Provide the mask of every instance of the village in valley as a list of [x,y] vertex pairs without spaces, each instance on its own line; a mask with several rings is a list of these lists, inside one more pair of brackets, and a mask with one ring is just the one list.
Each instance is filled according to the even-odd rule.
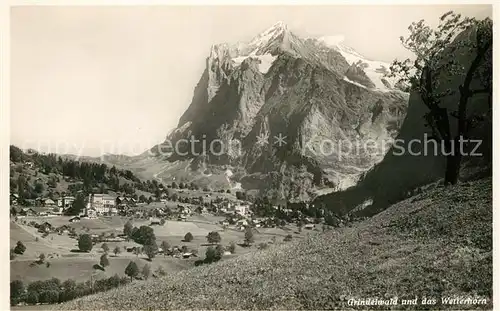
[[[17,304],[41,305],[57,303],[69,300],[61,293],[51,296],[45,290],[50,282],[72,282],[81,287],[77,292],[65,293],[72,298],[106,290],[130,282],[139,281],[204,264],[226,259],[304,237],[309,234],[324,231],[327,226],[323,217],[311,217],[302,213],[299,208],[288,208],[282,205],[246,198],[246,194],[238,189],[225,189],[215,190],[189,183],[172,181],[164,184],[157,181],[139,181],[131,173],[95,164],[76,164],[68,160],[58,160],[57,169],[47,169],[45,155],[35,154],[34,159],[11,159],[11,185],[10,205],[11,223],[11,280],[40,289],[33,289],[31,297],[27,296]],[[79,165],[80,169],[89,166],[103,170],[103,182],[90,187],[81,186],[88,182],[77,176],[66,176],[66,165]],[[114,177],[121,174],[131,180],[121,177],[117,185],[109,186]],[[133,181],[136,187],[133,192],[127,187]],[[66,191],[59,191],[62,183],[66,183]],[[58,179],[58,183],[49,182]]]

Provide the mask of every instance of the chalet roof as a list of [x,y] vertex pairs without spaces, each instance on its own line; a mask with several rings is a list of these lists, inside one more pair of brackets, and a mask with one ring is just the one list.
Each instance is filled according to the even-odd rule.
[[93,197],[96,198],[100,198],[108,200],[115,200],[116,198],[116,197],[106,194],[93,194]]
[[31,210],[36,213],[47,212],[48,210],[42,207],[31,207],[27,208],[27,210]]

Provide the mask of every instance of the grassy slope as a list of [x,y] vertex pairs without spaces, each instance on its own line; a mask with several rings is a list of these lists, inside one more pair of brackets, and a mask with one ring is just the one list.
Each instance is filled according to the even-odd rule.
[[[435,297],[455,295],[484,295],[492,297],[492,195],[491,178],[447,188],[431,189],[410,199],[398,203],[370,219],[350,227],[311,236],[303,240],[275,246],[267,250],[255,252],[216,264],[199,267],[169,275],[161,279],[135,283],[120,289],[76,300],[58,307],[65,310],[72,309],[207,309],[316,309],[347,308],[346,299],[353,297],[365,298],[370,297]],[[468,306],[457,306],[462,310]]]

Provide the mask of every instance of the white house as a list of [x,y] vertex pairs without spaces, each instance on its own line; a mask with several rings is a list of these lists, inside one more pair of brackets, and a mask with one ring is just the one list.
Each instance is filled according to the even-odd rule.
[[249,212],[249,205],[243,204],[239,204],[234,207],[235,213],[243,216],[247,215]]
[[89,200],[91,207],[95,209],[98,214],[102,214],[113,213],[113,210],[116,214],[118,212],[117,211],[115,207],[116,203],[116,198],[108,195],[106,194],[91,194]]
[[161,224],[161,220],[160,219],[155,217],[151,217],[150,220],[150,224],[153,225],[159,225]]
[[237,226],[248,226],[248,221],[245,219],[240,219],[242,220],[238,220],[236,223]]
[[52,200],[52,199],[48,198],[44,200],[43,204],[48,207],[55,206],[56,203]]
[[57,206],[53,208],[51,212],[53,213],[51,214],[58,215],[62,215],[63,213],[63,208],[61,207],[57,207]]
[[80,217],[76,216],[75,216],[71,218],[70,217],[69,222],[73,222],[71,223],[76,222],[80,222]]
[[73,203],[75,199],[75,197],[71,196],[66,196],[62,198],[62,205],[64,208],[68,208],[72,207]]
[[87,210],[87,214],[88,218],[97,218],[97,213],[96,209],[92,208],[88,208]]

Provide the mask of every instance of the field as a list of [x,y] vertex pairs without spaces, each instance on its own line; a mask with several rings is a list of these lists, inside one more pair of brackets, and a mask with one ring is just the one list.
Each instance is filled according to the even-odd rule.
[[[453,307],[460,309],[480,308],[491,309],[492,285],[492,179],[488,179],[447,187],[436,187],[394,205],[374,217],[350,226],[317,234],[311,234],[301,240],[269,246],[267,250],[257,251],[217,263],[198,267],[170,274],[163,278],[137,282],[115,290],[84,297],[56,307],[61,310],[70,310],[190,309],[352,309],[347,303],[350,298],[374,297],[379,299],[425,297],[437,299],[438,303],[430,309],[449,309],[453,306],[439,304],[442,297],[486,297],[487,305],[464,305]],[[427,305],[417,305],[412,308],[429,309]]]

